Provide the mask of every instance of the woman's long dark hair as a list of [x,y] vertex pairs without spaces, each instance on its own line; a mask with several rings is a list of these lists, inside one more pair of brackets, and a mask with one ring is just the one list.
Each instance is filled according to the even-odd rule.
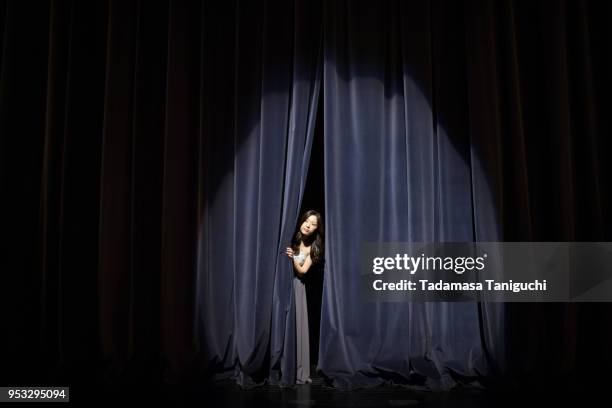
[[[309,210],[302,214],[297,225],[297,230],[292,241],[292,246],[294,250],[299,251],[299,245],[301,241],[307,246],[311,247],[310,254],[313,264],[316,264],[323,261],[324,257],[324,241],[323,243],[324,229],[323,220],[320,214],[314,210]],[[317,219],[317,229],[309,236],[305,236],[301,233],[300,226],[311,216],[315,216]]]

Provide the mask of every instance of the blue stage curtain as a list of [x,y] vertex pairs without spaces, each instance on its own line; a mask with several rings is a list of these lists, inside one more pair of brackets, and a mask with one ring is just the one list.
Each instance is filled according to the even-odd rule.
[[[205,137],[206,167],[203,171],[207,202],[204,209],[199,237],[197,298],[199,343],[210,372],[215,372],[215,378],[234,378],[240,386],[248,387],[266,382],[283,385],[295,384],[295,328],[292,284],[293,270],[284,250],[290,244],[298,216],[299,206],[305,185],[314,130],[320,84],[322,48],[321,3],[298,0],[293,2],[269,1],[258,3],[241,2],[237,4],[235,26],[234,105],[223,107],[221,113],[233,112],[224,119],[210,119],[209,135]],[[208,63],[210,69],[227,66],[227,62],[214,60]],[[225,91],[216,87],[222,101]],[[217,39],[211,38],[209,44],[214,47]]]
[[[462,52],[463,38],[450,35],[460,31],[461,20],[452,18],[455,6],[447,4],[448,10],[435,9],[436,5],[428,2],[326,2],[324,84],[325,194],[327,226],[325,283],[322,308],[319,368],[340,389],[375,385],[387,380],[414,382],[423,379],[428,388],[450,389],[459,377],[477,378],[490,372],[486,357],[484,339],[496,347],[503,334],[500,308],[474,303],[364,303],[360,294],[360,251],[362,242],[422,242],[473,241],[481,237],[476,235],[475,224],[495,219],[494,207],[482,186],[484,176],[473,155],[467,125],[467,91],[464,84],[465,58]],[[497,230],[487,231],[486,239],[495,241]],[[437,25],[432,26],[432,12]]]

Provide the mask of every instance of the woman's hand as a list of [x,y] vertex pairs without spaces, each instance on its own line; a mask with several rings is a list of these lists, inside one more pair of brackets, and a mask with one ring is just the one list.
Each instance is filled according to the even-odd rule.
[[289,258],[293,258],[294,254],[294,252],[292,248],[288,247],[286,249],[286,253]]

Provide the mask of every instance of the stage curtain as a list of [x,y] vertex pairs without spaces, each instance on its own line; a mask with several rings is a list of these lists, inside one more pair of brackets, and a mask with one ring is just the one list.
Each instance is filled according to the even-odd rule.
[[292,270],[284,252],[294,230],[308,167],[321,72],[322,5],[312,1],[108,1],[54,1],[38,2],[4,1],[0,3],[0,125],[3,225],[11,244],[2,250],[3,314],[7,327],[2,336],[2,379],[5,384],[63,383],[78,384],[114,383],[208,381],[211,376],[232,376],[246,386],[269,376],[279,383],[292,383],[295,369],[291,322]]
[[608,240],[606,203],[610,203],[609,162],[603,157],[610,125],[601,109],[611,84],[603,39],[610,36],[601,15],[609,15],[609,8],[589,2],[431,1],[410,2],[328,1],[325,5],[324,118],[325,194],[327,226],[326,263],[321,324],[319,367],[337,388],[348,389],[391,381],[445,390],[476,379],[489,385],[496,379],[508,387],[516,381],[554,383],[583,375],[587,382],[601,376],[590,341],[609,362],[600,338],[610,338],[610,331],[594,324],[592,310],[609,317],[609,305],[442,303],[363,303],[360,290],[360,254],[362,242],[537,241]]
[[[292,384],[295,366],[291,269],[283,254],[295,226],[309,166],[324,166],[326,248],[318,368],[337,388],[347,389],[390,381],[447,389],[461,382],[503,380],[498,384],[606,384],[612,359],[609,304],[362,304],[358,287],[360,241],[611,241],[610,116],[605,108],[612,89],[610,2],[583,1],[439,0],[411,1],[230,1],[164,0],[159,2],[106,0],[29,2],[8,0],[0,2],[0,215],[7,244],[2,247],[2,322],[0,378],[7,385],[43,385],[193,381],[201,385],[213,378],[233,378],[242,385]],[[317,103],[323,103],[324,163],[309,163]]]
[[301,199],[305,186],[314,131],[322,68],[322,8],[319,2],[306,1],[284,2],[263,2],[264,6],[242,1],[237,7],[236,35],[235,88],[218,92],[234,91],[234,106],[224,110],[234,112],[227,124],[211,120],[216,129],[206,133],[203,178],[206,198],[199,235],[197,299],[200,342],[205,363],[215,379],[234,378],[240,386],[248,387],[266,382],[281,385],[294,385],[296,376],[295,323],[295,307],[292,288],[293,272],[291,263],[285,252],[295,231]]

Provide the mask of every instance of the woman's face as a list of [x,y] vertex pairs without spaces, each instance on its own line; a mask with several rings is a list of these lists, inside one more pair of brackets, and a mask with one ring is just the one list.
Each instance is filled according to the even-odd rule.
[[300,231],[304,236],[308,236],[312,234],[317,228],[318,227],[317,222],[317,218],[315,215],[311,215],[304,221],[300,227]]

